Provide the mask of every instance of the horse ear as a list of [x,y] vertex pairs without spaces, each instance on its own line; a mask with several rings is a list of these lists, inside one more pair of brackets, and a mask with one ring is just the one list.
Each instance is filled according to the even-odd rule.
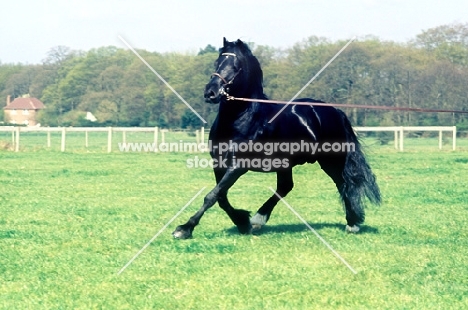
[[239,38],[236,43],[236,44],[240,46],[244,45],[244,44]]
[[223,37],[223,47],[226,47],[228,42],[226,38],[227,37]]

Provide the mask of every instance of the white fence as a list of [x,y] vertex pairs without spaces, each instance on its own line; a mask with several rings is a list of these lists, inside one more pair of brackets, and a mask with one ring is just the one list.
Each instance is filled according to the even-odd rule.
[[[152,133],[154,137],[152,142],[157,146],[159,141],[159,135],[161,138],[160,143],[165,143],[165,133],[169,131],[165,129],[160,129],[157,127],[17,127],[10,126],[6,127],[0,127],[0,132],[11,132],[11,140],[15,152],[18,152],[20,148],[21,134],[23,132],[47,132],[47,148],[51,147],[51,132],[57,132],[61,133],[61,145],[60,149],[63,153],[66,149],[66,139],[67,133],[74,132],[84,132],[84,144],[85,148],[89,148],[89,132],[103,132],[107,133],[107,152],[112,152],[112,146],[114,133],[121,132],[122,134],[122,142],[126,144],[126,139],[127,133],[134,132],[141,132]],[[201,130],[196,130],[195,134],[196,138],[196,143],[204,143],[204,129],[202,126]]]
[[394,141],[395,149],[399,149],[400,151],[404,151],[404,131],[426,131],[439,132],[439,149],[442,149],[442,142],[443,132],[446,131],[452,132],[452,150],[456,150],[456,126],[395,126],[391,127],[354,127],[355,132],[394,132]]
[[[57,132],[61,133],[61,144],[60,149],[63,153],[66,149],[66,137],[69,132],[84,132],[84,145],[87,149],[89,145],[89,132],[103,132],[107,133],[107,152],[112,152],[113,134],[119,132],[123,135],[121,141],[125,144],[127,133],[132,132],[144,132],[152,134],[154,144],[158,146],[159,137],[161,137],[160,143],[165,143],[165,133],[168,131],[164,129],[161,130],[157,127],[134,127],[130,128],[124,127],[11,127],[0,127],[0,132],[11,132],[11,139],[14,151],[18,152],[20,150],[21,132],[47,132],[47,147],[51,148],[51,132]],[[411,131],[426,131],[439,132],[439,149],[442,149],[442,137],[444,131],[452,132],[452,149],[456,150],[456,126],[395,126],[393,127],[354,127],[355,132],[394,132],[394,141],[395,149],[402,151],[404,150],[404,132]],[[203,143],[205,134],[203,127],[195,132],[196,139],[196,143]]]

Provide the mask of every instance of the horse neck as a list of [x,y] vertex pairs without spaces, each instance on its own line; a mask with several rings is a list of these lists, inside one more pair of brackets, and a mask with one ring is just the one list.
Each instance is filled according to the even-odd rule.
[[[218,138],[223,139],[229,138],[230,139],[243,138],[252,139],[255,135],[255,133],[258,129],[263,127],[267,120],[263,115],[261,108],[262,108],[262,103],[249,102],[234,100],[223,100],[220,104],[216,123],[215,127],[218,134]],[[266,97],[262,95],[255,98],[247,97],[253,99],[262,99]]]
[[[264,118],[262,111],[263,106],[259,103],[225,99],[221,101],[218,114],[219,125],[224,127],[226,129],[232,130],[232,134],[236,134],[239,133],[244,136],[249,134],[251,128],[259,125],[262,126],[264,122]],[[261,80],[258,76],[250,75],[246,83],[247,87],[242,95],[236,95],[240,97],[252,99],[267,99],[263,92],[263,88]],[[245,68],[246,72],[250,72],[249,68]],[[260,73],[261,75],[261,70],[259,68]]]
[[252,103],[242,101],[232,100],[223,100],[220,104],[219,109],[218,116],[220,120],[221,120],[223,124],[231,124],[238,120],[243,117],[242,116],[247,114],[251,114],[252,110]]
[[[246,114],[253,115],[257,113],[261,106],[257,103],[235,100],[229,100],[225,99],[221,101],[219,109],[219,115],[224,119],[229,119],[236,120],[242,117],[245,118]],[[244,98],[255,99],[266,99],[266,97],[263,93],[263,91],[257,91],[251,93],[248,95],[241,96]]]

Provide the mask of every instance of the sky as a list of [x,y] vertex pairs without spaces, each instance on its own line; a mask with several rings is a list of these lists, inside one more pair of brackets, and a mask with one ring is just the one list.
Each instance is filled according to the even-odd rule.
[[278,48],[287,48],[311,36],[325,37],[331,40],[348,40],[355,36],[361,38],[372,35],[384,41],[406,42],[424,30],[446,24],[468,23],[468,0],[338,0],[334,1],[314,0],[172,0],[168,1],[134,0],[128,1],[112,0],[17,0],[3,2],[0,6],[2,14],[0,24],[0,63],[40,64],[51,49],[58,46],[66,46],[72,49],[85,51],[104,46],[127,48],[119,36],[136,48],[156,52],[172,52],[195,53],[209,44],[220,47],[224,36],[231,41],[239,39],[259,45],[266,45]]

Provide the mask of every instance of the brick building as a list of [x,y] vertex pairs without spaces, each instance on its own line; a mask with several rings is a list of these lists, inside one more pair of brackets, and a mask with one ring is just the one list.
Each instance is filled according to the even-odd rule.
[[45,108],[44,104],[38,99],[27,96],[17,98],[10,102],[10,95],[7,98],[7,104],[4,108],[4,119],[5,123],[10,124],[14,124],[32,126],[37,126],[36,116],[38,111]]

